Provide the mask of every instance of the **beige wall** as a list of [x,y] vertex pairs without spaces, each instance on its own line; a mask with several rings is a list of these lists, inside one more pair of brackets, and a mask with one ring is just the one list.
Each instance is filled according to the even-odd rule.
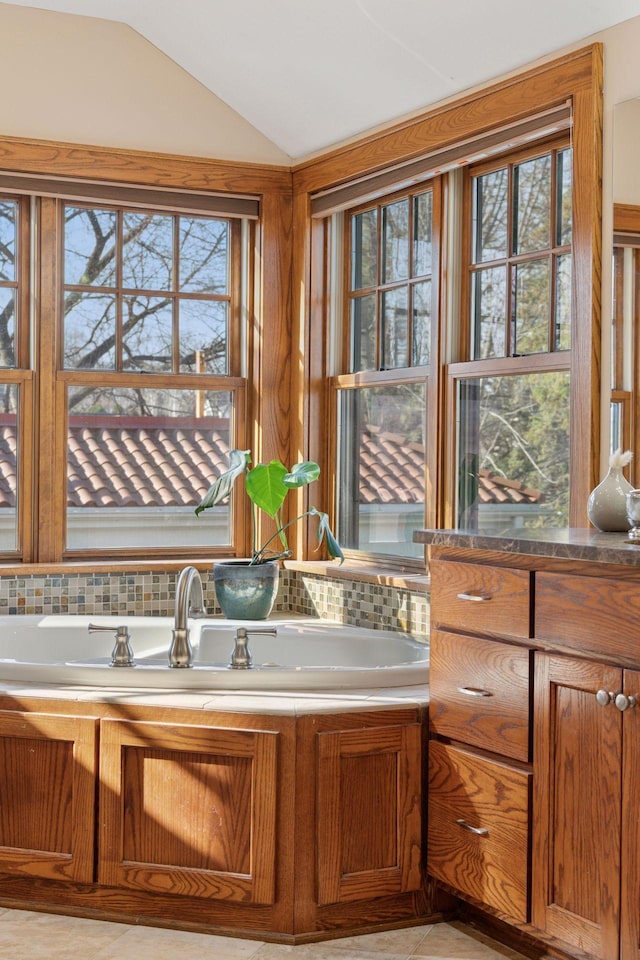
[[0,131],[3,135],[267,164],[290,166],[290,158],[217,97],[131,28],[118,22],[58,13],[0,3],[0,36],[3,40],[0,61]]

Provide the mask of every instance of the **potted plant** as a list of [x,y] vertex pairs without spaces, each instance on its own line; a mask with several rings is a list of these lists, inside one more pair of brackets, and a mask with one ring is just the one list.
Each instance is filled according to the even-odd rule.
[[[317,518],[318,546],[324,541],[329,556],[344,561],[343,552],[329,525],[328,515],[312,507],[287,522],[284,521],[283,507],[289,491],[309,484],[318,478],[321,468],[312,460],[296,464],[289,471],[279,459],[250,467],[252,453],[247,450],[232,450],[229,456],[230,466],[213,483],[195,510],[196,516],[226,499],[230,494],[236,480],[244,475],[245,489],[251,503],[251,522],[252,544],[251,556],[248,560],[220,562],[214,565],[214,582],[218,601],[224,615],[232,619],[265,619],[271,611],[277,593],[279,568],[277,561],[291,556],[287,535],[288,528],[298,521],[308,516]],[[260,509],[275,521],[276,529],[259,545],[256,538],[257,526],[257,514]]]

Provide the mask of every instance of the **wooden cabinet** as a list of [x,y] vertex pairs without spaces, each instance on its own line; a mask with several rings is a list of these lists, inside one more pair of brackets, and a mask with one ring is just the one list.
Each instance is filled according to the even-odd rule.
[[101,884],[159,892],[170,889],[174,894],[268,904],[275,902],[275,868],[276,807],[278,799],[277,731],[226,729],[164,723],[135,722],[106,719],[101,724],[100,826],[98,879]]
[[[609,960],[640,960],[640,651],[637,640],[640,618],[640,572],[632,568],[516,554],[512,557],[472,550],[460,561],[460,550],[436,549],[432,581],[431,727],[428,862],[430,873],[465,898],[548,945],[557,956]],[[526,873],[527,818],[530,822],[530,914],[526,911],[527,891],[521,882]],[[507,603],[489,604],[512,592],[515,615],[511,622]],[[525,639],[524,607],[528,601],[532,628]],[[530,663],[532,695],[527,693]]]
[[497,636],[528,638],[530,631],[530,575],[525,571],[516,571],[477,564],[435,561],[432,565],[432,619],[430,669],[428,827],[427,861],[429,873],[465,897],[483,904],[522,924],[529,919],[529,833],[531,786],[531,736],[530,713],[532,653],[527,647],[497,640]]
[[550,655],[536,655],[536,740],[537,744],[535,794],[533,923],[547,934],[603,960],[636,960],[640,954],[639,940],[640,888],[638,882],[638,858],[640,801],[637,790],[640,765],[640,717],[637,707],[630,707],[629,694],[640,699],[640,673],[590,661]]
[[0,710],[0,872],[19,876],[88,882],[93,881],[97,721],[90,717],[64,717],[39,713]]

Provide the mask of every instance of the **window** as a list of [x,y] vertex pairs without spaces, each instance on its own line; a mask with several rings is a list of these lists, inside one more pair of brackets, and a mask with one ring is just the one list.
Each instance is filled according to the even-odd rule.
[[[141,556],[192,555],[194,550],[241,551],[242,526],[234,527],[231,503],[217,507],[205,521],[199,521],[193,510],[214,478],[225,468],[229,449],[244,445],[245,379],[243,369],[241,324],[251,231],[240,218],[123,203],[97,203],[32,196],[0,197],[0,453],[0,551],[7,557]],[[38,478],[37,511],[31,510],[30,477]],[[29,276],[37,277],[38,300],[29,296]]]
[[431,185],[351,213],[345,219],[348,243],[346,332],[342,362],[344,374],[335,380],[338,421],[337,487],[338,491],[338,537],[345,548],[383,555],[420,556],[420,548],[412,543],[412,530],[424,524],[425,490],[426,410],[429,372],[433,346],[432,319],[435,311],[434,248],[438,218],[433,199],[440,194]]
[[563,142],[559,146],[534,148],[514,157],[469,168],[466,172],[467,201],[465,207],[470,236],[468,260],[468,364],[453,364],[449,371],[458,415],[456,523],[460,526],[507,533],[522,527],[567,526],[569,514],[569,470],[572,220],[572,159],[570,147]]
[[[197,520],[193,509],[218,471],[233,443],[234,391],[218,389],[204,377],[197,390],[173,377],[211,375],[219,380],[240,366],[229,320],[233,308],[232,239],[239,236],[230,220],[140,210],[65,204],[63,208],[64,239],[63,328],[63,366],[65,377],[68,421],[66,550],[181,547],[231,544],[229,505],[214,510],[205,523]],[[134,375],[159,375],[158,385],[141,385]]]
[[[333,378],[336,411],[338,535],[344,546],[363,555],[386,555],[408,559],[422,555],[412,540],[413,532],[450,509],[454,525],[502,533],[529,526],[567,525],[569,517],[572,235],[572,152],[566,135],[555,140],[468,166],[461,172],[434,178],[405,194],[389,196],[345,214],[345,285],[343,373]],[[443,298],[436,298],[443,231],[450,235]],[[440,211],[441,180],[446,180],[448,222]],[[442,392],[437,384],[446,376],[450,388]],[[438,343],[447,343],[448,358],[438,351]]]

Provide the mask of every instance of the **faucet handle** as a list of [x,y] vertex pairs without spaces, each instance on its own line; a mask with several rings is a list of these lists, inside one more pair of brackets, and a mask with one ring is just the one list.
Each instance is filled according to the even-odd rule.
[[126,625],[121,625],[116,627],[89,623],[88,628],[88,633],[103,632],[108,632],[115,633],[115,643],[111,657],[110,666],[115,667],[134,666],[135,662],[132,649],[130,643],[130,636]]
[[236,669],[248,669],[252,667],[252,657],[248,647],[248,636],[256,634],[270,635],[277,636],[277,628],[253,628],[237,627],[236,633],[234,649],[231,656],[229,667]]

